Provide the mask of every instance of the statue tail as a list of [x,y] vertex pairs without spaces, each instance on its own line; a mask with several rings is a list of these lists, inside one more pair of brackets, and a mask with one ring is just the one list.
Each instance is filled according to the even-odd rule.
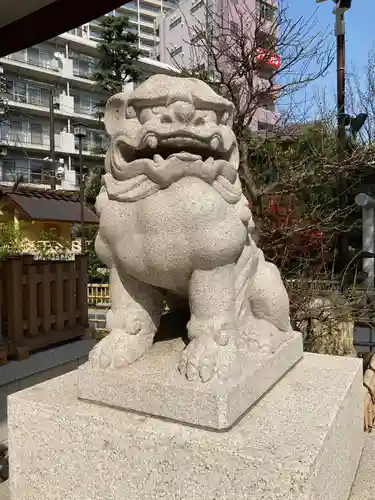
[[235,286],[236,294],[236,309],[237,317],[241,319],[250,316],[267,321],[275,326],[280,330],[286,332],[292,330],[290,322],[289,309],[289,299],[278,269],[271,263],[266,261],[262,252],[250,237],[250,242],[245,247],[236,265],[236,282]]

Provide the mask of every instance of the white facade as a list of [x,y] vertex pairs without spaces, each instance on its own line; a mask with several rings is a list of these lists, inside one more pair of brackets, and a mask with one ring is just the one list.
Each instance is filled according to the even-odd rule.
[[[200,31],[204,28],[209,29],[212,18],[207,12],[212,12],[222,19],[223,24],[229,26],[236,25],[236,20],[232,14],[238,15],[243,8],[246,18],[249,18],[249,13],[254,12],[254,29],[256,16],[259,16],[263,24],[263,34],[268,35],[266,31],[270,26],[269,22],[273,17],[277,8],[276,0],[242,0],[237,9],[230,8],[229,3],[239,3],[232,0],[180,0],[175,9],[166,13],[159,19],[158,30],[159,41],[154,50],[154,57],[159,61],[182,68],[196,69],[209,67],[210,63],[207,59],[206,51],[200,50],[199,43]],[[257,110],[251,125],[253,130],[266,129],[274,125],[279,117],[276,111],[276,104],[274,100],[270,100]],[[260,64],[254,77],[254,85],[260,88],[268,84],[268,79],[272,74],[273,68],[267,64]],[[262,39],[257,40],[255,33],[249,33],[249,37],[254,36],[255,43],[259,42],[259,46],[261,50]],[[214,28],[218,28],[216,22]],[[262,36],[259,32],[258,37]]]
[[[156,28],[158,22],[161,16],[168,14],[175,6],[178,0],[132,0],[116,10],[111,12],[114,16],[118,13],[125,13],[129,19],[130,31],[138,35],[138,43],[143,57],[150,57],[154,46],[159,43],[159,39]],[[96,41],[100,39],[100,29],[99,22],[96,20],[78,28],[69,31],[69,33],[74,35],[83,36],[91,40]]]
[[[73,125],[78,122],[84,124],[88,133],[87,137],[83,142],[84,166],[89,170],[103,164],[102,149],[106,147],[107,141],[102,125],[97,116],[97,104],[103,100],[103,96],[94,91],[94,82],[92,78],[96,64],[98,31],[98,21],[89,24],[60,35],[52,40],[15,53],[0,59],[0,66],[6,79],[7,95],[9,109],[4,118],[0,119],[0,183],[13,184],[22,173],[23,181],[38,184],[49,184],[51,175],[50,146],[50,88],[54,91],[54,129],[56,166],[58,167],[57,188],[76,189],[79,180],[77,174],[79,167],[78,143],[73,134]],[[144,16],[149,15],[151,26],[163,8],[163,0],[140,0],[132,22],[139,31],[141,50],[146,53],[145,43],[150,26],[144,27]],[[155,73],[172,73],[177,71],[168,65],[143,57],[140,61],[141,70],[145,77]],[[129,14],[134,5],[130,3],[118,9]]]

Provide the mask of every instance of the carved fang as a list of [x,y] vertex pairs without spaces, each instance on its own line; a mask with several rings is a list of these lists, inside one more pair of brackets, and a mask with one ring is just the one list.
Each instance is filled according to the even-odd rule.
[[147,139],[147,144],[150,148],[154,149],[156,148],[158,144],[158,140],[156,136],[154,135],[150,135]]
[[215,151],[217,150],[220,144],[220,139],[216,136],[212,138],[210,144],[211,149]]

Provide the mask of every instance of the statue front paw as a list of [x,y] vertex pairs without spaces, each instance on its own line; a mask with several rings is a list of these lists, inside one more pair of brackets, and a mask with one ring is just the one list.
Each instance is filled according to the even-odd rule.
[[185,376],[189,381],[198,380],[204,382],[208,382],[216,376],[219,380],[224,380],[228,377],[231,370],[232,364],[236,356],[236,347],[232,341],[228,342],[225,346],[217,344],[211,337],[203,336],[192,340],[182,353],[178,367],[181,374]]
[[151,346],[153,342],[156,327],[151,318],[146,312],[134,310],[124,307],[109,310],[107,314],[107,327],[111,332],[98,343],[90,353],[89,360],[94,368],[105,369],[118,369],[123,368],[140,358]]
[[188,325],[189,337],[191,341],[182,353],[179,365],[179,371],[189,380],[195,380],[199,379],[203,382],[207,382],[216,376],[220,379],[225,379],[228,375],[231,369],[232,363],[236,356],[237,348],[235,343],[236,333],[233,324],[225,318],[199,319],[193,316]]

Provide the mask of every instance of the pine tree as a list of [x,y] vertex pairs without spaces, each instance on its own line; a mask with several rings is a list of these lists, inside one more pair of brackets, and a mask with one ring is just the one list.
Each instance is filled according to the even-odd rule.
[[138,36],[130,31],[129,20],[125,15],[114,16],[109,15],[104,17],[101,23],[102,33],[101,40],[98,47],[99,53],[98,71],[94,75],[97,86],[100,90],[112,95],[122,91],[124,83],[136,81],[140,78],[140,71],[137,62],[140,56],[140,51],[138,48]]

